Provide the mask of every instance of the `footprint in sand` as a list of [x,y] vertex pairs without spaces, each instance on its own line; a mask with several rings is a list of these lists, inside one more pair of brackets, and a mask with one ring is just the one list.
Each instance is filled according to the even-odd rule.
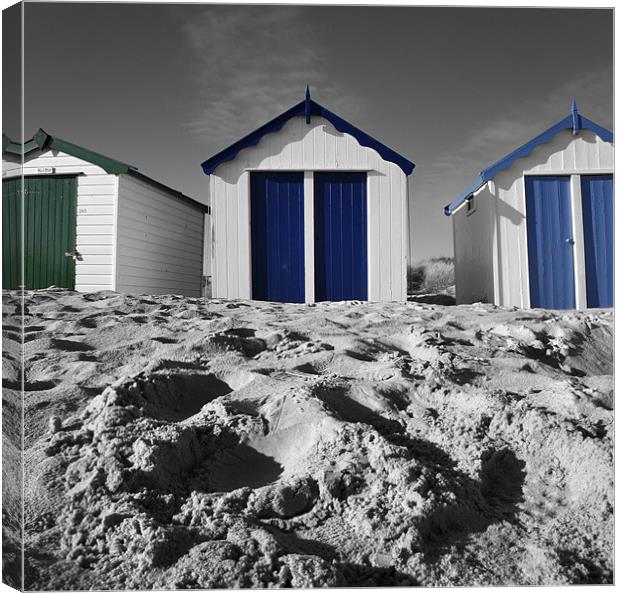
[[95,348],[85,343],[73,340],[61,339],[52,338],[51,343],[51,347],[61,350],[67,351],[78,352],[91,351],[95,350]]

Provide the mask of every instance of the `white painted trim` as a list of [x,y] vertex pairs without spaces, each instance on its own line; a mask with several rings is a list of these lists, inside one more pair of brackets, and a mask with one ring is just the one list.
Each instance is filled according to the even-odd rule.
[[[529,280],[529,248],[527,238],[527,218],[525,218],[524,231],[517,235],[517,241],[515,246],[517,253],[518,273],[518,283],[520,298],[520,308],[529,308],[530,297]],[[526,211],[525,182],[525,177],[522,176],[516,180],[517,188],[517,195],[520,196],[522,201],[521,205],[524,213]],[[525,258],[522,258],[521,247],[521,243],[519,237],[523,238]]]
[[248,167],[243,169],[244,172],[305,172],[309,171],[316,172],[343,172],[347,173],[356,172],[371,172],[377,170],[370,168],[356,168],[342,167],[340,168],[331,166],[327,167],[310,167],[306,169],[301,169],[298,167],[279,167],[275,168],[271,165],[267,167]]
[[[228,224],[231,213],[231,207],[228,193],[229,193],[227,185],[223,183],[223,198],[222,202],[224,215],[224,220],[226,221],[226,225],[223,230],[224,230],[226,261],[224,282],[225,290],[224,290],[226,298],[238,298],[239,295],[231,295],[230,274],[231,262],[230,253],[229,244],[234,244],[228,233]],[[234,271],[238,273],[238,269]]]
[[[450,212],[450,216],[452,216],[461,210],[467,203],[468,199],[466,199],[454,209]],[[492,182],[492,180],[490,180],[486,182],[473,192],[472,192],[471,196],[476,197],[488,184]]]
[[209,221],[208,220],[208,214],[205,212],[203,215],[203,222],[202,239],[203,243],[202,254],[202,261],[201,296],[203,297],[207,296],[206,292],[207,284],[207,278],[209,278],[209,271],[207,268],[208,255],[209,243],[207,240],[207,233]]
[[366,248],[367,254],[367,297],[368,301],[376,300],[381,302],[380,285],[379,287],[377,299],[373,299],[371,295],[374,295],[373,276],[372,272],[373,258],[370,253],[373,249],[377,251],[377,258],[380,262],[379,245],[375,246],[371,239],[371,230],[373,223],[379,226],[380,220],[373,221],[372,218],[370,182],[370,176],[367,172],[366,177],[366,198],[367,202],[366,206],[367,218],[367,233],[366,238],[367,244]]
[[452,218],[452,234],[453,256],[453,260],[455,267],[455,300],[457,305],[462,303],[462,299],[460,297],[460,293],[459,282],[457,282],[457,272],[460,268],[457,264],[457,260],[458,246],[456,230],[456,218]]
[[252,266],[251,239],[252,235],[251,222],[251,176],[249,172],[244,171],[241,176],[238,183],[241,191],[238,194],[239,198],[238,211],[238,243],[239,247],[238,258],[239,273],[238,280],[238,292],[239,298],[246,299],[252,299]]
[[492,229],[492,260],[493,282],[493,288],[494,294],[492,299],[492,303],[498,306],[500,305],[500,289],[499,276],[500,272],[499,259],[499,244],[498,227],[499,223],[497,207],[497,195],[495,182],[491,179],[488,183],[489,191],[491,195],[491,211],[493,228]]
[[305,303],[315,303],[315,276],[314,245],[315,239],[314,216],[314,171],[304,171],[303,199],[304,209],[304,269],[305,291]]
[[585,248],[583,226],[582,199],[581,188],[581,175],[572,174],[570,179],[572,218],[572,230],[574,242],[573,248],[574,266],[575,298],[575,304],[577,309],[582,310],[587,308],[586,287],[585,254]]
[[407,265],[411,264],[414,260],[414,252],[413,245],[414,237],[413,230],[415,210],[413,206],[414,189],[413,176],[407,176],[406,179],[408,208],[407,227],[408,231],[408,253],[407,251],[408,258]]
[[[6,169],[2,171],[2,178],[7,180],[9,179],[13,179],[21,176],[21,167],[19,167],[15,169]],[[42,176],[44,175],[40,175],[38,176]]]
[[583,169],[549,170],[528,170],[523,172],[522,176],[560,176],[583,175],[599,175],[612,174],[614,173],[613,169],[606,168],[602,169]]
[[409,218],[408,207],[409,198],[408,193],[407,175],[402,180],[402,187],[403,191],[401,195],[402,202],[401,207],[401,265],[401,282],[402,282],[399,301],[403,302],[407,302],[407,273],[408,257],[409,235],[409,227],[408,222]]
[[215,196],[214,187],[216,178],[213,175],[208,178],[209,188],[209,200],[211,209],[211,213],[210,217],[211,221],[211,243],[210,247],[211,251],[211,281],[212,297],[219,297],[219,279],[217,271],[215,224],[217,216],[217,201],[214,196]]
[[112,245],[112,290],[116,291],[118,283],[118,268],[117,264],[118,256],[118,217],[120,193],[120,175],[115,175],[115,181],[114,185],[115,189],[113,214]]

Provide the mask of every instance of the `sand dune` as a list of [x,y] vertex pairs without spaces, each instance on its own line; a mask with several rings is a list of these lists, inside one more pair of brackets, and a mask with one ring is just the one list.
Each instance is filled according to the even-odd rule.
[[[269,587],[606,583],[613,581],[613,448],[612,312],[523,311],[486,305],[446,306],[412,302],[405,304],[339,303],[296,305],[182,298],[177,296],[139,297],[106,292],[88,295],[53,289],[25,294],[26,570],[28,589]],[[19,335],[13,319],[22,309],[17,294],[4,292],[4,350],[10,357]],[[14,402],[19,384],[14,364],[5,361],[4,404]]]

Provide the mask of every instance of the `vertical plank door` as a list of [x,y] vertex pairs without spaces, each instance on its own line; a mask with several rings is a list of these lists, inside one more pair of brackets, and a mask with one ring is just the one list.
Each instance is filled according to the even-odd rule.
[[24,235],[23,246],[24,286],[29,289],[46,288],[53,285],[71,289],[75,288],[75,260],[64,254],[75,250],[76,232],[77,185],[75,177],[41,177],[24,177],[22,193],[21,179],[3,181],[3,288],[16,288],[21,284],[22,234],[21,216],[23,199],[23,225]]
[[304,245],[303,172],[256,172],[251,174],[251,248],[252,270],[252,298],[256,300],[287,302],[305,302],[304,263]]
[[570,309],[575,307],[574,255],[574,241],[572,235],[572,214],[569,176],[527,176],[525,180],[526,196],[526,212],[530,290],[530,306],[537,307],[559,309]]
[[314,181],[315,256],[315,297],[317,301],[368,300],[368,269],[367,208],[366,173],[350,172],[315,172]]
[[583,219],[586,283],[586,298],[588,307],[613,307],[613,282],[614,276],[613,259],[613,175],[581,175],[582,208]]

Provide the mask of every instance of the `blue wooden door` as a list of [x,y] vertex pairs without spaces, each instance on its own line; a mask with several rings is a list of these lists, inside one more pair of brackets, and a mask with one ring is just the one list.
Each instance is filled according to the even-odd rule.
[[367,300],[368,294],[366,173],[352,173],[331,172],[314,174],[315,257],[315,297],[317,301],[334,300]]
[[570,176],[527,176],[525,182],[530,294],[530,303],[532,307],[566,309],[575,308],[574,267],[570,181]]
[[303,173],[289,173],[261,172],[251,174],[251,222],[252,298],[258,300],[289,302],[305,302],[304,266],[304,240]]
[[613,307],[613,175],[583,175],[581,179],[582,202],[586,279],[586,294],[588,307]]

